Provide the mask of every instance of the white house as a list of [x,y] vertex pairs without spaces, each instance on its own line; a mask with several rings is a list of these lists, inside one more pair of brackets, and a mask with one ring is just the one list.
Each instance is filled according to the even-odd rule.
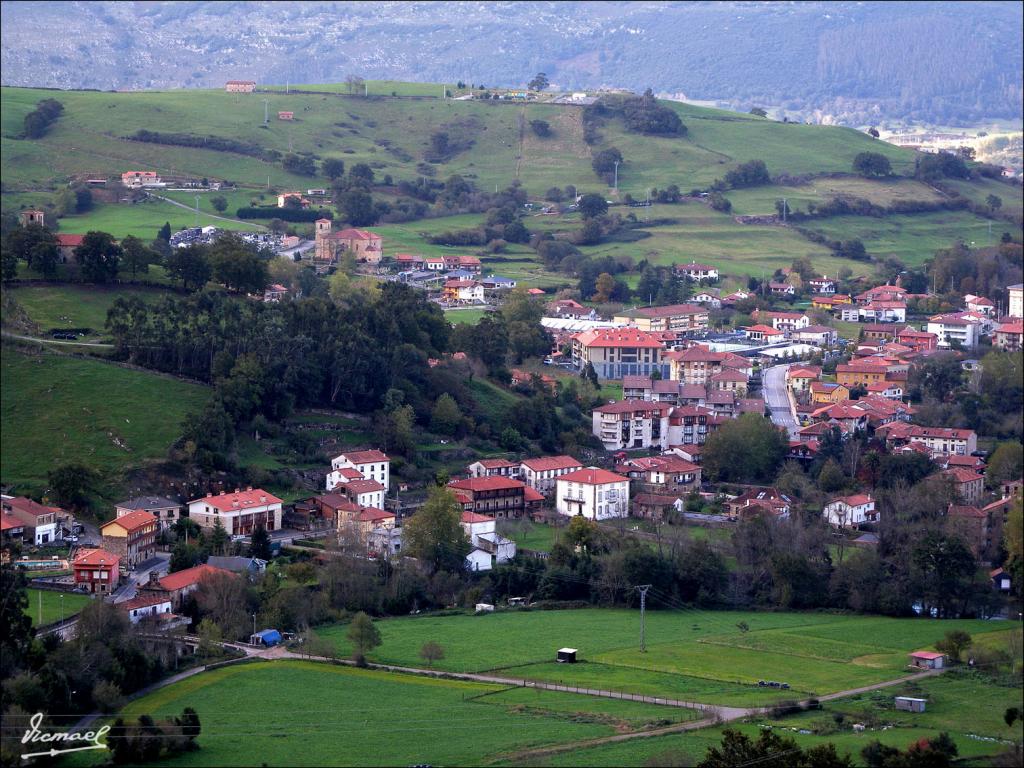
[[664,449],[668,447],[669,427],[669,418],[672,408],[670,403],[635,400],[626,400],[605,404],[592,411],[592,433],[601,440],[606,450],[615,451],[630,448],[657,448]]
[[836,285],[834,281],[825,277],[821,278],[817,278],[809,280],[809,285],[818,295],[829,296],[836,294]]
[[131,624],[136,624],[146,618],[172,613],[172,602],[170,596],[158,595],[146,595],[135,598],[123,603],[117,604],[119,608],[126,611]]
[[690,300],[695,304],[699,304],[713,308],[721,308],[722,302],[718,290],[702,290],[694,295]]
[[974,348],[978,346],[982,327],[980,322],[963,316],[964,313],[953,313],[944,315],[938,315],[928,318],[927,331],[934,334],[938,337],[938,347],[943,348],[950,348],[956,341],[964,348]]
[[245,491],[237,491],[233,493],[221,493],[200,498],[189,502],[189,517],[204,529],[213,530],[218,520],[229,535],[249,535],[258,527],[263,527],[268,531],[281,529],[282,500],[261,489],[249,488]]
[[520,472],[520,464],[503,459],[482,459],[472,463],[467,466],[467,474],[472,478],[498,476],[517,478]]
[[835,499],[826,504],[823,510],[823,515],[828,523],[837,527],[855,528],[864,523],[873,523],[878,521],[874,498],[863,493]]
[[704,280],[717,281],[719,278],[719,272],[717,268],[711,265],[699,264],[691,261],[689,264],[676,264],[675,267],[677,274],[684,275],[690,280],[697,281]]
[[516,555],[516,543],[496,533],[496,518],[464,510],[461,519],[461,524],[473,548],[466,559],[467,568],[475,571],[490,570],[494,564],[501,564],[511,561]]
[[995,310],[995,305],[991,300],[985,297],[972,294],[966,294],[964,298],[966,309],[969,311],[982,314],[988,316],[994,314]]
[[874,300],[866,305],[858,307],[858,321],[863,322],[883,322],[906,323],[906,302],[894,300],[892,301]]
[[563,475],[556,480],[556,508],[559,513],[568,516],[581,515],[587,519],[598,520],[629,516],[629,478],[598,468],[590,467]]
[[332,470],[336,471],[345,468],[355,469],[365,479],[375,480],[383,486],[385,493],[389,490],[390,458],[382,452],[377,450],[368,450],[364,451],[355,451],[342,454],[332,459]]
[[555,487],[555,482],[558,477],[568,473],[582,468],[582,463],[573,457],[565,455],[526,459],[522,461],[519,468],[519,476],[521,480],[531,487],[543,494],[549,494]]

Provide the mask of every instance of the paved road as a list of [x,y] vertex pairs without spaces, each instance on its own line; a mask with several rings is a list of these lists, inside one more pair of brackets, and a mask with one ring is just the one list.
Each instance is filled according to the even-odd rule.
[[107,343],[70,341],[51,339],[21,335],[3,331],[1,336],[19,340],[46,344],[93,347],[104,348],[114,348],[113,344]]
[[792,440],[797,440],[799,428],[791,410],[789,398],[786,387],[786,375],[789,365],[784,364],[771,367],[763,371],[762,377],[763,381],[762,389],[764,398],[771,413],[772,420],[776,425],[786,428]]
[[136,588],[138,584],[143,584],[148,580],[150,572],[166,574],[169,569],[170,554],[161,552],[141,564],[127,576],[125,580],[111,596],[111,602],[116,603],[124,602],[136,597]]

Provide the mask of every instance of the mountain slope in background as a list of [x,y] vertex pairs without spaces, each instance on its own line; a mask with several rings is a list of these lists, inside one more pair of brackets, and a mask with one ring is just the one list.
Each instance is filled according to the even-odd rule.
[[793,119],[860,124],[912,120],[943,124],[968,124],[990,119],[1019,119],[1024,101],[1021,4],[1013,2],[885,3],[819,2],[796,3],[534,2],[405,3],[299,2],[286,4],[226,1],[185,3],[82,2],[57,3],[3,2],[1,67],[5,84],[68,88],[130,89],[220,86],[225,79],[247,77],[265,83],[342,81],[349,74],[372,78],[517,86],[543,70],[555,85],[567,89],[610,87],[644,88],[743,109],[758,105],[781,107]]

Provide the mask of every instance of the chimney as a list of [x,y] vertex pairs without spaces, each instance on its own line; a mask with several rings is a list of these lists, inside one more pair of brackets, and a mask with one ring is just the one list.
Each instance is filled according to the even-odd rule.
[[151,570],[149,576],[148,585],[157,585],[159,578],[158,574],[155,570]]

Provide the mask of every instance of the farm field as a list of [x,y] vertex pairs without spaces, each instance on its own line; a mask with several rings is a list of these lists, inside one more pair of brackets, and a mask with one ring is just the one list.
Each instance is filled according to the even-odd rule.
[[524,520],[519,521],[503,521],[499,526],[501,534],[513,540],[519,548],[527,549],[535,551],[550,552],[551,548],[559,539],[560,529],[552,525]]
[[460,324],[467,324],[474,325],[483,317],[488,313],[481,309],[476,309],[466,308],[468,309],[449,310],[444,313],[446,319],[451,325]]
[[[945,211],[944,212],[910,215],[895,215],[879,219],[870,217],[842,216],[802,223],[807,229],[819,232],[834,240],[860,238],[870,254],[879,258],[896,257],[909,267],[919,266],[937,250],[951,247],[958,239],[978,247],[988,246],[990,221],[966,211]],[[1020,238],[1022,229],[1002,221],[992,221],[992,243],[997,243],[1002,232],[1008,231]]]
[[943,184],[955,190],[960,194],[978,204],[987,205],[987,196],[992,195],[1000,198],[1002,202],[1001,210],[1008,212],[1016,211],[1019,216],[1024,205],[1024,187],[1007,183],[994,179],[983,178],[969,181],[957,179],[946,179]]
[[[893,179],[871,180],[853,176],[843,177],[821,177],[812,179],[806,184],[797,186],[777,185],[730,190],[726,195],[732,204],[734,213],[740,215],[764,215],[776,213],[775,202],[783,198],[787,200],[790,211],[800,210],[806,212],[808,203],[821,204],[834,197],[852,197],[868,199],[881,206],[888,206],[895,202],[917,201],[934,202],[941,200],[945,197],[921,182],[908,179]],[[964,184],[970,188],[974,184]]]
[[10,294],[26,312],[31,320],[38,325],[42,332],[63,328],[91,328],[96,335],[103,336],[108,310],[118,298],[136,297],[145,302],[150,302],[169,293],[160,289],[119,287],[113,288],[67,284],[37,285],[11,288]]
[[[105,231],[119,239],[133,234],[147,243],[152,240],[165,222],[169,222],[173,231],[196,226],[197,218],[195,212],[184,209],[162,200],[147,199],[135,204],[98,204],[88,213],[69,216],[60,219],[60,229],[62,233],[84,234],[89,231]],[[223,229],[242,231],[260,231],[264,228],[256,224],[220,220],[202,212],[202,207],[197,221],[199,226],[216,226]],[[224,216],[234,215],[230,209]]]
[[37,627],[59,621],[62,616],[61,604],[63,601],[63,616],[67,618],[77,613],[92,600],[89,596],[78,593],[65,593],[29,588],[27,592],[28,598],[28,605],[24,612],[31,617],[33,625]]
[[[384,643],[370,656],[375,661],[416,667],[421,643],[434,639],[446,649],[446,657],[437,667],[458,673],[497,670],[517,678],[549,680],[648,694],[659,694],[711,703],[760,703],[786,695],[757,687],[759,679],[779,680],[808,695],[819,695],[896,678],[906,673],[906,652],[929,647],[948,630],[962,628],[976,635],[1008,629],[985,621],[941,621],[844,616],[813,613],[751,613],[686,609],[648,611],[646,654],[636,648],[639,625],[639,611],[586,609],[574,611],[510,611],[481,616],[422,617],[385,620],[378,623]],[[554,649],[565,646],[580,648],[581,663],[572,666],[553,663]],[[343,624],[322,629],[319,634],[334,642],[342,654],[348,653]],[[648,605],[659,608],[659,596],[651,594]],[[750,628],[744,633],[736,625],[743,620]],[[865,638],[858,643],[848,642],[850,637]]]
[[[0,449],[0,476],[19,493],[43,489],[47,473],[63,463],[77,461],[106,473],[164,457],[177,436],[186,413],[200,408],[210,394],[207,388],[152,373],[126,369],[94,359],[83,359],[46,352],[30,352],[5,344],[0,365],[2,431],[7,435],[19,435],[18,441],[4,440]],[[29,431],[21,427],[28,422],[34,426]]]
[[[162,762],[172,766],[242,764],[291,765],[478,765],[494,758],[541,745],[572,742],[615,733],[616,725],[627,730],[663,720],[673,721],[693,715],[685,710],[555,693],[529,691],[530,697],[496,686],[371,671],[299,661],[278,661],[235,666],[204,673],[167,687],[131,703],[121,714],[132,718],[144,713],[159,717],[179,714],[186,705],[195,708],[202,721],[201,749]],[[402,734],[402,738],[382,738],[379,730],[367,724],[387,721],[390,735]],[[266,706],[266,691],[274,691],[275,706],[269,711]],[[94,764],[94,758],[80,758],[80,764]],[[309,691],[317,691],[315,704],[309,701]]]

